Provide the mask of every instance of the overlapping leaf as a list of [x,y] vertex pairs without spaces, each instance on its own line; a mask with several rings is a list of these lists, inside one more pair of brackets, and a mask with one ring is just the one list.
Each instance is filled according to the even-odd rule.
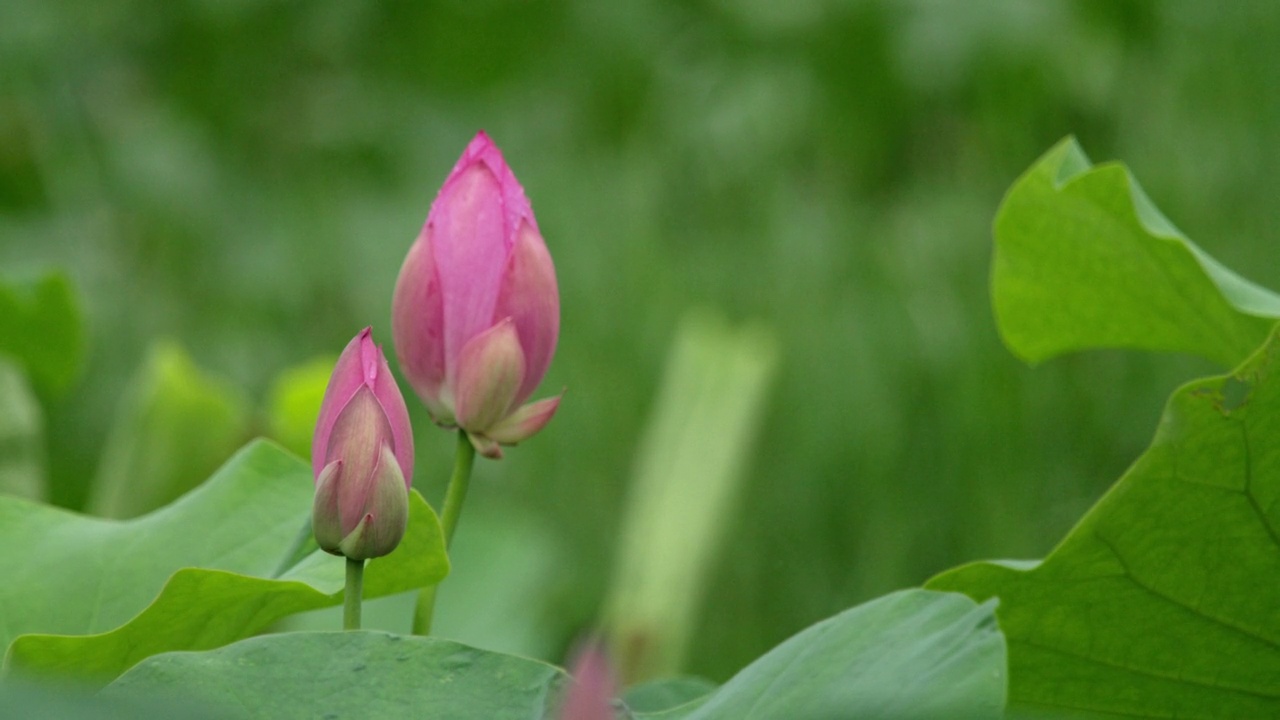
[[993,302],[1000,330],[1012,352],[1032,363],[1075,350],[1112,347],[1181,352],[1200,355],[1231,369],[1261,344],[1280,313],[1280,296],[1248,282],[1215,261],[1181,234],[1150,201],[1125,167],[1115,162],[1092,166],[1075,140],[1068,138],[1049,151],[1011,187],[996,217],[992,281]]
[[[0,499],[0,544],[9,549],[0,560],[0,572],[7,580],[0,588],[0,642],[7,646],[6,667],[108,680],[143,658],[164,651],[213,648],[256,633],[284,615],[339,603],[344,573],[341,559],[316,551],[278,577],[273,576],[308,515],[313,490],[309,467],[271,443],[256,441],[239,452],[204,485],[165,508],[128,522],[102,520],[11,498]],[[397,552],[369,563],[364,592],[370,597],[403,591],[440,581],[448,567],[438,521],[417,493],[412,494],[409,531]]]

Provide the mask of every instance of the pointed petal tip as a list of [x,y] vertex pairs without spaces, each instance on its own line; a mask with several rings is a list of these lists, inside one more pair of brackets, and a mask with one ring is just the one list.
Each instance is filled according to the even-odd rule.
[[486,431],[486,435],[497,442],[507,445],[514,445],[540,432],[550,421],[555,414],[565,391],[563,389],[561,394],[522,406]]
[[381,364],[385,364],[380,347],[374,341],[372,337],[371,326],[367,326],[359,333],[356,339],[360,345],[360,353],[362,373],[362,379],[365,385],[372,388],[377,381]]
[[458,174],[459,170],[476,162],[481,162],[494,171],[505,167],[505,161],[502,157],[501,152],[486,131],[480,129],[468,143],[452,174]]

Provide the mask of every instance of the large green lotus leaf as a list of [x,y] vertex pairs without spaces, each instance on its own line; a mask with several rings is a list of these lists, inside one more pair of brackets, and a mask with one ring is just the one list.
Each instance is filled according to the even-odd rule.
[[121,519],[135,517],[168,504],[204,481],[216,468],[250,436],[248,402],[232,387],[203,373],[180,346],[172,342],[159,342],[153,345],[122,399],[90,493],[87,510],[94,515]]
[[84,356],[85,340],[81,313],[69,280],[64,273],[54,271],[30,282],[6,281],[0,284],[0,353],[16,359],[39,389],[53,393],[64,392],[78,376]]
[[541,720],[553,705],[565,673],[547,663],[481,650],[446,640],[373,631],[297,632],[256,637],[207,652],[166,653],[145,660],[102,691],[103,699],[149,699],[183,695],[220,709],[220,717],[271,720],[326,718],[447,718],[451,720]]
[[964,592],[976,599],[1000,598],[999,621],[1009,641],[1011,703],[1026,709],[1083,710],[1110,717],[1245,718],[1280,717],[1280,441],[1280,341],[1275,336],[1233,375],[1191,382],[1173,394],[1150,448],[1042,563],[976,563],[947,572],[929,582],[929,588]]
[[[254,634],[285,615],[340,603],[345,571],[342,559],[315,551],[277,577],[280,564],[309,515],[313,489],[310,467],[270,442],[254,441],[228,461],[210,480],[168,507],[130,521],[104,520],[12,498],[0,498],[0,543],[10,550],[0,557],[0,619],[0,639],[8,647],[5,668],[82,676],[93,681],[110,679],[147,656],[166,651],[214,648]],[[407,536],[396,552],[368,563],[364,593],[371,598],[437,583],[449,570],[437,518],[417,492],[413,492]]]
[[1092,166],[1075,140],[1068,137],[1048,152],[1011,187],[996,216],[992,282],[994,310],[1004,341],[1016,355],[1033,363],[1067,352],[1091,348],[1114,347],[1191,353],[1233,368],[1261,344],[1280,313],[1280,297],[1245,280],[1220,265],[1180,233],[1148,199],[1127,169],[1117,162]]
[[224,715],[187,697],[152,698],[114,697],[104,698],[95,690],[61,682],[39,683],[11,679],[0,684],[0,718],[43,720],[134,720],[141,718],[162,718],[166,720],[224,720]]
[[994,617],[995,602],[977,604],[959,594],[907,589],[860,605],[802,631],[757,660],[705,698],[664,712],[636,715],[647,720],[830,720],[834,718],[938,720],[1001,718],[1005,703],[1006,671],[1005,643]]

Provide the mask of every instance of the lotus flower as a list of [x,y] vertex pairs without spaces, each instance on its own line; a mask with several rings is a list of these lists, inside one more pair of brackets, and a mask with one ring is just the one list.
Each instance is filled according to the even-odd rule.
[[540,431],[558,409],[559,396],[524,405],[543,377],[554,353],[559,331],[559,299],[554,267],[523,190],[493,142],[482,131],[473,139],[443,185],[401,269],[393,297],[392,318],[397,357],[405,375],[438,424],[465,430],[478,451],[491,458],[501,457],[500,444],[514,444]]
[[364,560],[388,554],[398,545],[406,530],[408,511],[408,491],[412,478],[414,452],[411,428],[406,406],[380,348],[374,344],[369,327],[364,329],[348,344],[339,357],[324,396],[313,440],[312,459],[316,488],[313,510],[313,531],[321,549],[355,560]]

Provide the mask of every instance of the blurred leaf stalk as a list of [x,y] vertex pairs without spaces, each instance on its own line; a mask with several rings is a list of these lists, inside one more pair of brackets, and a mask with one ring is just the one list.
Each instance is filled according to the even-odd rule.
[[666,362],[656,404],[639,443],[605,614],[612,641],[626,684],[683,671],[699,607],[723,535],[766,404],[768,391],[779,357],[773,336],[762,324],[734,327],[710,312],[698,311],[683,319]]

